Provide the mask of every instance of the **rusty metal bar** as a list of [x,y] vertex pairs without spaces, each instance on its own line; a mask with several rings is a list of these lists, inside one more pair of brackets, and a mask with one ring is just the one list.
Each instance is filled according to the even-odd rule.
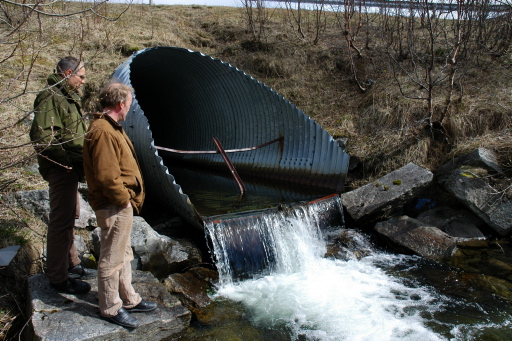
[[[155,147],[156,149],[175,153],[186,154],[219,154],[220,152],[219,150],[211,151],[189,151],[173,149],[164,147],[156,146]],[[257,146],[237,149],[234,149],[224,150],[225,153],[243,152],[255,150],[280,141],[284,139],[283,138],[282,136],[278,138],[262,144]]]
[[218,138],[214,137],[213,136],[213,140],[217,147],[219,152],[222,156],[224,160],[236,181],[239,187],[241,193],[241,197],[245,195],[245,187],[242,181],[233,165],[227,155],[220,142]]

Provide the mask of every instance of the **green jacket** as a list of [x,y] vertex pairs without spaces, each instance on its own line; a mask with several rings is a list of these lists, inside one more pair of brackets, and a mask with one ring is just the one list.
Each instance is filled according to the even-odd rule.
[[77,173],[81,182],[84,182],[83,159],[82,154],[85,134],[88,127],[81,113],[80,97],[76,91],[70,89],[60,75],[54,73],[48,77],[47,81],[49,88],[41,92],[36,98],[34,104],[34,118],[30,132],[30,138],[38,154],[39,172],[45,178],[50,168],[62,165],[70,167]]
[[105,114],[96,114],[87,134],[84,149],[84,167],[89,191],[88,202],[95,211],[105,208],[110,205],[126,206],[130,201],[136,213],[140,213],[145,195],[143,179],[140,168],[133,145],[120,124]]

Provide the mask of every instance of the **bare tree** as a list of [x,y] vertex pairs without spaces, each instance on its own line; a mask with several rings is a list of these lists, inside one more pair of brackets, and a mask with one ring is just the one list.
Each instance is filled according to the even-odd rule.
[[401,17],[406,13],[404,8],[400,8],[394,17],[385,19],[386,24],[387,54],[391,63],[395,81],[404,97],[425,102],[426,116],[419,122],[428,122],[431,126],[435,122],[442,124],[450,113],[455,93],[459,94],[458,102],[462,101],[464,80],[467,70],[477,65],[482,55],[502,55],[509,48],[511,39],[510,22],[502,19],[507,16],[506,6],[494,7],[489,0],[452,0],[441,3],[435,3],[425,0],[417,0],[409,3],[407,19]]
[[256,42],[261,42],[265,38],[267,33],[266,31],[268,22],[270,21],[270,13],[268,9],[264,0],[240,0],[242,5],[247,22],[247,26],[252,35],[253,40]]
[[408,54],[408,51],[406,47],[406,34],[407,18],[404,18],[404,14],[408,10],[409,6],[404,2],[399,2],[393,7],[387,5],[386,3],[382,3],[380,7],[379,13],[381,17],[380,24],[379,35],[383,42],[384,42],[386,51],[393,54],[396,59],[400,61],[407,58]]
[[[370,88],[373,83],[370,79],[363,80],[360,75],[361,71],[358,65],[364,64],[362,49],[356,42],[358,37],[362,30],[365,24],[369,24],[369,20],[365,20],[366,6],[365,1],[351,0],[344,0],[341,6],[337,6],[335,10],[337,21],[347,46],[347,53],[349,60],[352,77],[360,91],[365,92]],[[365,28],[369,31],[369,26]]]
[[[447,26],[449,30],[447,33],[452,37],[452,41],[449,52],[446,59],[446,63],[448,76],[448,86],[447,86],[445,103],[438,121],[442,123],[449,113],[450,107],[452,103],[453,96],[456,89],[456,80],[459,75],[457,83],[461,84],[464,76],[464,65],[461,63],[467,55],[474,25],[474,19],[477,0],[458,0],[456,4],[456,9],[451,13],[452,17],[450,21],[451,25]],[[459,99],[462,100],[462,92],[461,90]]]
[[[461,42],[456,38],[455,44],[450,44],[445,25],[445,13],[432,2],[425,0],[420,0],[410,4],[407,26],[405,26],[407,34],[406,41],[407,54],[408,58],[401,62],[399,58],[388,50],[388,56],[391,61],[396,82],[402,95],[407,98],[424,101],[426,105],[427,116],[423,119],[432,125],[434,114],[434,100],[438,89],[449,77],[450,61],[456,61]],[[451,49],[451,53],[445,53]]]
[[[0,189],[4,189],[9,184],[17,180],[15,175],[6,175],[6,169],[25,163],[36,155],[25,128],[33,112],[32,103],[37,93],[41,92],[43,82],[59,56],[72,54],[84,60],[84,36],[95,29],[88,26],[91,19],[115,22],[130,6],[118,7],[114,14],[107,16],[105,6],[107,0],[88,2],[65,3],[65,2],[37,0],[31,4],[25,1],[1,0],[0,5],[0,74],[2,78],[0,85],[0,115],[1,119],[0,132],[0,170],[3,174],[0,180]],[[62,41],[66,42],[66,46],[72,46],[66,51],[57,51],[51,50]],[[52,143],[58,143],[55,139]]]
[[498,0],[494,1],[486,0],[478,2],[474,5],[478,21],[476,39],[481,49],[486,53],[496,57],[501,57],[510,52],[510,48],[512,43],[512,0]]
[[[306,10],[303,6],[303,2],[299,0],[295,1],[287,0],[285,3],[289,20],[288,21],[293,30],[298,35],[300,39],[309,39],[315,46],[318,42],[321,35],[326,29],[325,0],[320,0],[313,3],[308,3],[308,7]],[[308,38],[309,34],[312,37]]]

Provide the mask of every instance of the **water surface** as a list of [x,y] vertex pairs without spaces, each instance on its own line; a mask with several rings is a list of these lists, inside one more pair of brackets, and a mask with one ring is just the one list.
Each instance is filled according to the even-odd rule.
[[[236,318],[211,319],[211,324],[199,324],[189,330],[186,340],[219,340],[231,335],[253,340],[380,340],[512,340],[511,316],[512,312],[508,303],[482,292],[465,279],[467,275],[414,256],[392,254],[376,249],[370,241],[370,237],[356,230],[330,229],[329,234],[345,233],[349,235],[351,242],[331,258],[325,257],[328,245],[325,241],[326,232],[318,228],[316,214],[311,208],[300,209],[293,214],[286,216],[278,214],[259,226],[259,230],[272,236],[267,248],[272,250],[275,263],[270,272],[255,274],[254,278],[239,280],[232,277],[230,271],[220,271],[221,281],[213,296],[214,302],[209,313],[213,316],[234,310]],[[210,225],[209,233],[222,235],[222,227]],[[216,265],[221,269],[230,265],[222,261]],[[215,253],[221,252],[222,245],[215,245]],[[223,313],[214,311],[221,306]]]

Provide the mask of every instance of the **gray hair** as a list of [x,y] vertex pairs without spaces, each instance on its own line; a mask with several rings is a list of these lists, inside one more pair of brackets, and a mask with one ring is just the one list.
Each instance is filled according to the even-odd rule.
[[58,63],[56,68],[57,72],[63,75],[67,70],[71,70],[74,72],[78,70],[83,64],[80,60],[72,56],[69,56],[62,58]]
[[102,109],[114,107],[120,103],[126,101],[128,95],[132,93],[133,89],[132,87],[122,83],[116,82],[111,83],[103,89],[101,91],[99,95],[99,102]]

